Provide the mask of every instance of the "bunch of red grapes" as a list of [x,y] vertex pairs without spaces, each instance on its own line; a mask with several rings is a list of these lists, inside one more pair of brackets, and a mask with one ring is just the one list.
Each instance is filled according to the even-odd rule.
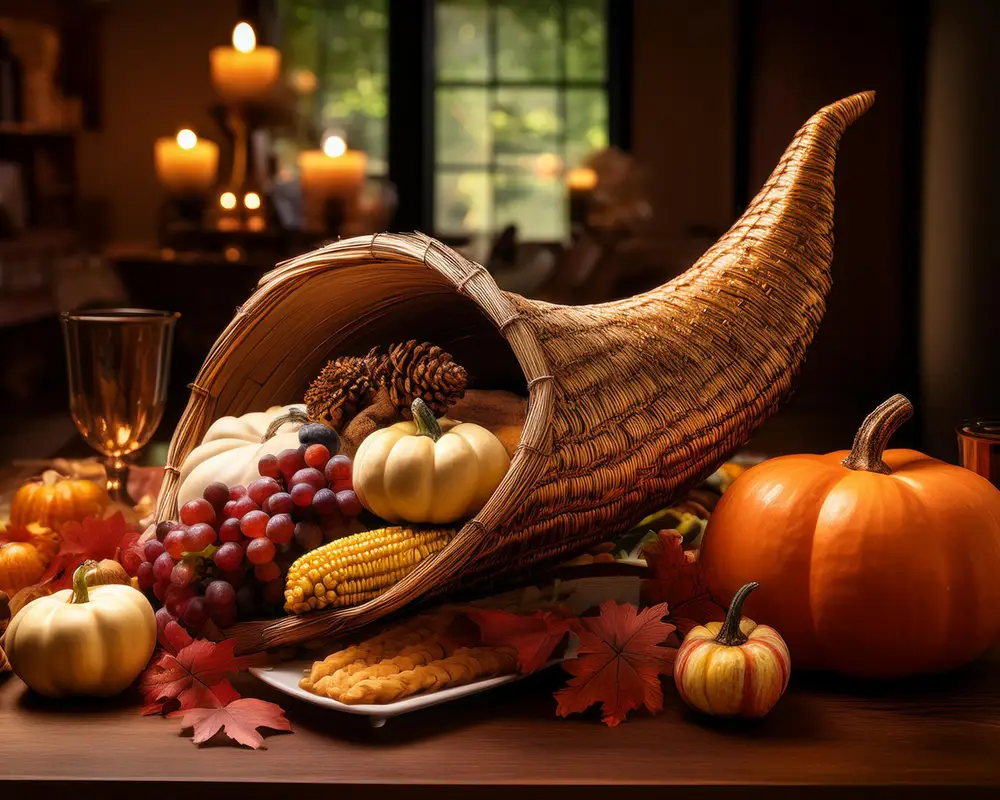
[[299,556],[329,541],[364,529],[357,519],[363,509],[353,489],[351,460],[346,455],[330,455],[339,449],[339,439],[335,431],[320,424],[307,424],[299,432],[300,448],[263,456],[258,463],[259,478],[246,486],[212,483],[206,487],[201,498],[187,502],[180,510],[180,520],[158,523],[155,538],[144,543],[144,560],[135,572],[141,589],[151,591],[163,605],[157,612],[157,623],[162,628],[173,618],[197,635],[210,620],[221,629],[238,621],[276,615],[284,604],[284,580],[289,566]]

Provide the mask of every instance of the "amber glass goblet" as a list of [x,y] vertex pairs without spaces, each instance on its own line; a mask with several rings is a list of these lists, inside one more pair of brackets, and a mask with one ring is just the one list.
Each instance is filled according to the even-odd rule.
[[104,456],[108,491],[114,501],[133,504],[127,493],[128,458],[149,441],[160,423],[166,402],[173,336],[178,313],[141,309],[120,308],[66,313],[61,315],[67,359],[71,415],[77,428],[88,444]]
[[960,425],[957,431],[962,466],[980,475],[993,483],[995,487],[1000,488],[1000,417],[978,418],[967,420]]

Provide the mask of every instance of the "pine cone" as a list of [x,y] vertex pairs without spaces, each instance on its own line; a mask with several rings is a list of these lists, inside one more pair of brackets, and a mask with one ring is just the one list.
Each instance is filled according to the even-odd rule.
[[372,371],[379,360],[384,359],[375,348],[366,355],[359,357],[342,357],[329,362],[310,386],[305,395],[305,401],[309,418],[338,430],[371,401],[373,390]]
[[412,419],[410,407],[414,399],[421,397],[437,416],[444,415],[450,406],[464,395],[467,381],[467,371],[451,359],[451,355],[435,345],[412,340],[406,343],[393,345],[388,354],[375,369],[374,378],[376,384],[387,389],[390,399],[405,419]]

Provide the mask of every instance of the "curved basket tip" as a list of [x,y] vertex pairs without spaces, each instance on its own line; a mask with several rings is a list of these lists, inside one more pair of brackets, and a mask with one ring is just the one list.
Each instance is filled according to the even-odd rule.
[[846,126],[852,124],[873,106],[876,94],[875,90],[866,90],[841,99],[825,107],[819,111],[817,116],[834,116],[841,119]]

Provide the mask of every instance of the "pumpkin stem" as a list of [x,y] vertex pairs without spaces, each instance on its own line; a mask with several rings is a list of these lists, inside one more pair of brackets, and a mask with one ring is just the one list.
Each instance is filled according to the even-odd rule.
[[411,409],[417,429],[417,435],[426,436],[437,442],[443,434],[442,430],[433,413],[424,400],[418,397],[414,399],[411,405]]
[[891,468],[881,459],[890,439],[902,424],[913,416],[914,410],[910,401],[901,394],[896,394],[883,403],[868,415],[857,432],[851,452],[841,463],[845,467],[854,470],[862,470],[882,474],[891,474]]
[[89,602],[89,591],[87,581],[88,572],[98,567],[97,561],[89,560],[82,563],[75,571],[73,577],[73,593],[69,602],[72,604],[81,604]]
[[268,441],[276,435],[281,426],[289,422],[300,422],[304,424],[311,422],[308,416],[302,409],[292,408],[285,413],[275,418],[270,424],[261,440],[262,443]]
[[733,597],[727,612],[724,622],[714,641],[727,646],[739,646],[746,642],[748,638],[742,631],[740,627],[744,602],[751,592],[760,587],[758,582],[751,582],[740,588]]

